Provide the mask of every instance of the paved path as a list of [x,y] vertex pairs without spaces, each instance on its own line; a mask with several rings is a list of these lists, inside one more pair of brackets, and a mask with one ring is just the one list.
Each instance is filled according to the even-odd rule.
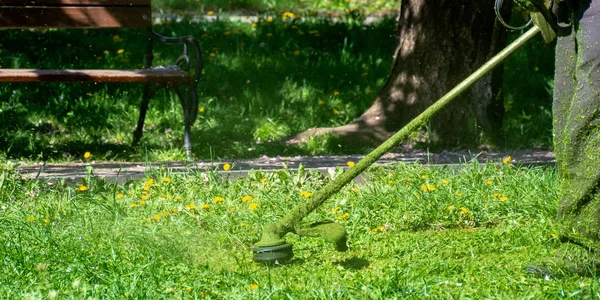
[[[87,168],[91,166],[93,170],[93,175],[109,180],[117,179],[120,183],[133,178],[140,178],[153,170],[166,169],[175,174],[184,174],[196,171],[217,170],[228,174],[230,179],[246,175],[249,170],[278,170],[285,167],[294,170],[302,163],[306,168],[324,172],[333,167],[346,167],[349,161],[357,162],[363,156],[357,155],[342,156],[290,157],[263,157],[255,159],[247,159],[231,161],[226,160],[217,162],[204,161],[182,162],[148,163],[138,162],[87,162],[60,164],[45,164],[39,163],[19,166],[17,170],[26,178],[37,178],[52,181],[59,179],[70,179],[77,180],[87,175]],[[381,165],[402,162],[412,163],[417,162],[427,165],[461,165],[476,160],[481,163],[488,162],[498,163],[507,155],[512,156],[512,163],[529,165],[536,164],[551,164],[555,162],[553,153],[546,151],[530,150],[510,152],[486,152],[474,153],[466,151],[434,153],[417,152],[395,153],[389,153],[383,156],[376,164]],[[230,171],[224,172],[222,167],[226,162],[233,165]]]

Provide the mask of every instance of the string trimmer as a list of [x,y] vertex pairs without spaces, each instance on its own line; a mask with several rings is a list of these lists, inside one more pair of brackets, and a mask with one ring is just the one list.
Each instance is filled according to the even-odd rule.
[[304,202],[295,207],[279,221],[264,226],[261,239],[252,250],[254,260],[258,262],[270,262],[290,260],[293,256],[292,244],[286,243],[284,236],[288,233],[292,232],[302,236],[320,236],[334,243],[338,252],[347,250],[346,242],[347,236],[345,228],[341,224],[330,222],[315,223],[305,228],[299,226],[302,219],[312,212],[330,197],[399,143],[403,141],[413,132],[420,128],[439,111],[472,85],[502,62],[511,54],[540,32],[539,27],[535,26],[504,49],[419,115],[357,163],[325,186]]

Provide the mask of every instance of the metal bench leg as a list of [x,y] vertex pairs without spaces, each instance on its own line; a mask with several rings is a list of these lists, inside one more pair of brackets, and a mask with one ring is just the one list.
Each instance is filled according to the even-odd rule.
[[145,84],[144,86],[142,99],[140,107],[140,115],[139,115],[137,127],[133,134],[134,136],[132,145],[135,146],[138,144],[143,134],[143,128],[145,120],[146,114],[151,97],[156,93],[157,89],[149,84]]
[[196,120],[198,111],[198,103],[197,86],[194,84],[189,84],[188,89],[189,97],[184,97],[182,93],[177,86],[172,88],[180,100],[183,109],[184,117],[184,149],[186,153],[188,159],[192,159],[191,128]]

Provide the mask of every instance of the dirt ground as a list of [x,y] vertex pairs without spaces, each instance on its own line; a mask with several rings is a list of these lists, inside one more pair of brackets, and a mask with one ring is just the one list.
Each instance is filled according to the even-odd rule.
[[[61,179],[70,179],[75,181],[86,176],[89,168],[93,175],[108,180],[116,180],[120,182],[143,177],[154,170],[167,169],[174,174],[183,174],[191,172],[201,172],[209,170],[217,170],[227,175],[230,180],[246,175],[249,170],[261,170],[265,171],[285,169],[297,169],[301,163],[308,169],[313,169],[325,172],[330,168],[341,167],[346,167],[349,161],[358,162],[362,156],[358,155],[341,156],[279,157],[269,157],[265,156],[258,158],[226,161],[152,162],[107,162],[97,161],[60,164],[47,164],[39,163],[22,165],[16,168],[24,178],[36,178],[52,182]],[[426,165],[451,165],[459,167],[475,160],[481,163],[500,163],[504,157],[510,156],[513,164],[520,165],[555,164],[555,158],[552,152],[540,150],[521,150],[512,152],[500,152],[482,151],[477,153],[469,151],[444,151],[440,153],[414,152],[400,152],[388,153],[378,160],[377,165],[383,165],[401,162],[410,163],[418,163]],[[228,162],[233,167],[228,171],[224,171],[222,166]]]

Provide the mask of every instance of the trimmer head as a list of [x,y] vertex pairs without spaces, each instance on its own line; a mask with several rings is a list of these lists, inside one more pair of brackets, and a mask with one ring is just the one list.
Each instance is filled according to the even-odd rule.
[[285,244],[276,246],[264,247],[257,247],[252,249],[253,257],[253,261],[261,263],[268,263],[283,262],[289,260],[293,257],[293,244]]

